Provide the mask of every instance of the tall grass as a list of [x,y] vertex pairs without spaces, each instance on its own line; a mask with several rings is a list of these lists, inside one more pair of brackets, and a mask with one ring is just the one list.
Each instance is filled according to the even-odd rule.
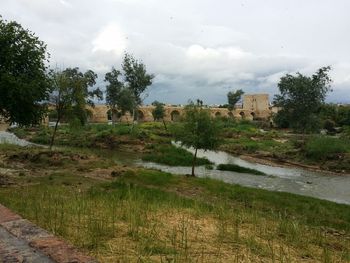
[[[73,175],[54,175],[52,180],[40,179],[42,183],[20,188],[22,190],[0,189],[0,202],[4,204],[43,227],[69,240],[74,244],[87,250],[102,262],[134,261],[181,262],[212,262],[237,260],[238,262],[267,261],[300,261],[306,256],[316,261],[333,260],[344,261],[349,260],[349,242],[346,238],[349,230],[349,207],[304,197],[299,200],[297,196],[264,191],[229,185],[214,180],[194,178],[183,178],[160,172],[147,170],[143,170],[134,173],[130,172],[112,182],[95,184],[84,190],[81,180]],[[325,238],[326,228],[314,227],[318,225],[325,227],[335,226],[345,232],[338,231],[340,237],[329,235]],[[310,222],[314,216],[320,218],[319,222]],[[183,191],[181,196],[176,193],[180,186]],[[330,246],[337,246],[337,251],[331,251]],[[192,195],[195,188],[198,192],[196,196]],[[71,184],[63,184],[63,180],[67,181]],[[327,211],[330,217],[325,216]]]
[[233,164],[219,164],[217,167],[218,170],[228,171],[232,171],[240,173],[248,173],[256,175],[266,175],[265,173],[254,169],[248,168]]
[[[184,149],[174,146],[170,144],[161,144],[157,145],[153,145],[150,149],[152,151],[143,155],[142,160],[147,161],[159,163],[174,166],[192,166],[193,158],[193,154]],[[197,158],[196,164],[201,165],[212,164],[208,159],[204,158]]]
[[350,152],[350,140],[345,138],[339,139],[341,138],[335,138],[323,136],[315,136],[310,138],[307,142],[305,146],[304,152],[307,157],[316,160],[321,160],[338,158],[339,156]]

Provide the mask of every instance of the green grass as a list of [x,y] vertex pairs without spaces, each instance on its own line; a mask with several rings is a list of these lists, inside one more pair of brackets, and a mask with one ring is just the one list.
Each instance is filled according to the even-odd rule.
[[266,175],[266,174],[260,171],[254,169],[248,168],[233,164],[219,164],[217,167],[218,170],[228,171],[232,171],[240,173],[247,173],[257,175]]
[[350,152],[350,140],[345,138],[335,138],[323,136],[316,136],[310,138],[306,143],[304,151],[306,156],[311,159],[315,160],[336,159],[339,155],[343,155]]
[[[192,166],[193,158],[193,154],[184,149],[175,146],[170,144],[162,144],[158,145],[153,145],[150,150],[152,151],[143,155],[142,160],[145,161],[154,162],[167,165],[174,166]],[[206,165],[212,163],[208,159],[204,158],[197,158],[196,165]]]
[[[54,173],[49,178],[33,179],[32,185],[20,187],[20,192],[12,189],[0,189],[0,202],[48,230],[67,239],[75,245],[88,250],[103,262],[120,261],[132,261],[139,259],[146,261],[160,261],[171,258],[178,262],[185,262],[189,260],[220,261],[228,261],[236,257],[250,256],[257,260],[277,258],[292,258],[299,262],[305,254],[317,261],[335,257],[344,261],[349,260],[349,241],[344,237],[325,236],[325,229],[330,228],[348,234],[350,230],[350,206],[284,193],[272,192],[233,185],[210,179],[188,178],[151,170],[139,170],[135,172],[130,172],[111,182],[102,183],[77,177],[69,173]],[[172,190],[180,188],[182,195]],[[236,251],[250,251],[241,255]],[[203,250],[209,252],[204,254],[196,252]],[[336,246],[338,250],[331,250],[331,246]],[[87,190],[82,190],[87,183]],[[328,249],[326,256],[323,249]],[[239,250],[231,250],[235,246]],[[192,189],[197,189],[195,195]],[[274,249],[271,242],[275,243]],[[296,252],[290,253],[291,249]]]
[[15,175],[17,184],[0,188],[0,202],[42,227],[68,240],[73,244],[88,251],[102,262],[165,262],[169,261],[178,262],[229,262],[236,259],[248,258],[257,262],[286,261],[300,262],[306,256],[314,261],[330,261],[345,262],[350,260],[349,244],[350,224],[350,206],[287,193],[273,192],[234,185],[211,179],[180,176],[153,170],[132,168],[126,170],[114,178],[103,177],[104,181],[88,177],[85,168],[97,176],[102,172],[101,168],[114,170],[113,163],[108,159],[89,156],[85,149],[70,149],[50,152],[44,149],[34,148],[30,149],[5,145],[0,147],[2,154],[6,153],[14,163],[21,162],[26,170],[25,175]]

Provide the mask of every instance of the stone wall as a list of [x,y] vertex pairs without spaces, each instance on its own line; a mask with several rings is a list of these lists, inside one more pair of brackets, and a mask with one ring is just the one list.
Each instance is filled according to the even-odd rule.
[[[243,106],[230,111],[226,108],[219,108],[211,107],[210,110],[213,117],[225,117],[239,119],[245,119],[252,120],[256,118],[263,119],[269,118],[271,114],[271,110],[269,106],[269,98],[268,94],[255,94],[251,95],[243,95]],[[107,112],[109,111],[109,107],[105,105],[96,105],[95,107],[90,109],[93,113],[89,121],[93,123],[106,123],[109,121]],[[184,113],[184,108],[177,106],[165,106],[165,121],[175,121],[179,120]],[[152,113],[154,106],[141,106],[138,110],[138,120],[141,122],[149,122],[154,121]],[[117,121],[128,122],[132,122],[132,114],[127,113]]]

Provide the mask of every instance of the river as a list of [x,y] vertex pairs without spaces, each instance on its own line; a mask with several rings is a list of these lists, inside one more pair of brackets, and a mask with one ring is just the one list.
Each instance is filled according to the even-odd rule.
[[[226,182],[226,183],[237,184],[250,187],[260,188],[273,191],[281,191],[323,199],[339,203],[350,204],[350,175],[331,175],[327,173],[306,170],[301,168],[292,168],[278,167],[259,164],[246,161],[225,152],[217,151],[218,152],[198,150],[198,157],[205,157],[211,161],[216,165],[221,163],[228,164],[236,164],[244,167],[251,168],[264,172],[268,176],[262,176],[250,174],[245,174],[229,171],[209,170],[202,166],[196,167],[196,176],[201,177],[208,177]],[[98,154],[112,159],[117,163],[121,164],[134,165],[161,170],[175,174],[191,174],[191,167],[176,167],[141,161],[141,155],[134,153],[128,153],[116,151],[98,150],[93,151]],[[18,139],[15,135],[5,132],[0,132],[0,143],[10,143],[25,146],[31,143]],[[193,149],[186,150],[193,152]]]
[[[203,166],[196,167],[196,176],[201,177],[207,177],[223,181],[228,183],[274,191],[286,192],[323,199],[339,203],[350,204],[350,175],[333,175],[316,171],[311,171],[300,168],[294,168],[278,167],[259,164],[246,161],[225,152],[217,151],[218,152],[198,150],[198,157],[205,157],[211,161],[216,165],[221,163],[236,164],[244,167],[251,168],[264,172],[268,176],[262,176],[250,174],[246,174],[228,171],[212,170],[207,169]],[[107,154],[118,163],[138,165],[143,167],[156,169],[174,174],[182,175],[191,173],[191,167],[174,166],[170,166],[149,162],[142,161],[139,155],[114,152]],[[194,149],[187,149],[192,152]]]

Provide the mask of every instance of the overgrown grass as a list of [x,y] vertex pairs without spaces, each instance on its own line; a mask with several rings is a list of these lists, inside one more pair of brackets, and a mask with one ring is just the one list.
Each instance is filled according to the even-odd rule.
[[67,239],[75,245],[88,250],[102,262],[152,261],[161,262],[167,261],[180,262],[198,261],[203,262],[231,261],[235,259],[242,261],[302,261],[306,256],[313,261],[323,261],[328,260],[340,262],[349,260],[350,207],[312,198],[283,193],[272,192],[226,184],[212,179],[188,178],[150,170],[140,170],[133,172],[129,172],[112,182],[96,183],[89,182],[89,187],[84,191],[85,179],[66,173],[54,173],[51,179],[37,178],[28,186],[21,186],[18,192],[14,188],[0,189],[0,202],[43,227]]
[[[170,144],[161,144],[157,145],[152,145],[150,148],[150,152],[143,155],[142,160],[152,162],[174,166],[192,166],[193,158],[193,154],[184,149],[175,146]],[[204,158],[197,158],[196,165],[201,165],[212,164],[208,159]]]
[[266,175],[266,174],[260,171],[254,169],[248,168],[233,164],[219,164],[217,167],[218,170],[228,171],[232,171],[240,173],[248,173],[258,175]]
[[345,138],[339,139],[340,138],[335,138],[323,136],[314,136],[309,139],[306,143],[304,151],[306,156],[311,159],[316,160],[336,159],[340,156],[350,152],[350,140]]

